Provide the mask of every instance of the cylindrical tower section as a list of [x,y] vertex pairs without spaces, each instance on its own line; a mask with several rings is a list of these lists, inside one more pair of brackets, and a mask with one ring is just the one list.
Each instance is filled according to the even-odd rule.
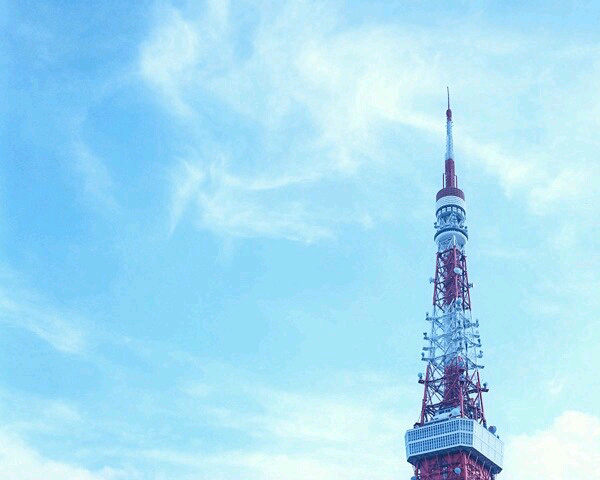
[[464,193],[459,189],[455,187],[446,187],[438,192],[436,204],[436,231],[434,239],[438,246],[438,249],[444,249],[448,247],[450,242],[455,241],[455,244],[461,248],[465,245],[468,239],[468,231],[465,224],[466,218],[466,203],[464,199]]

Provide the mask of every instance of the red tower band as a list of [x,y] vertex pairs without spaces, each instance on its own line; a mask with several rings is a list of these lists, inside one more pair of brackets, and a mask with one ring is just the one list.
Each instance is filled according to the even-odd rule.
[[464,192],[458,187],[453,155],[452,114],[448,95],[447,124],[447,140],[444,179],[442,189],[436,194],[436,218],[434,239],[437,245],[436,267],[433,292],[432,313],[425,316],[431,330],[423,333],[426,344],[423,348],[422,360],[427,363],[425,375],[419,373],[419,382],[424,388],[421,412],[418,422],[405,434],[407,458],[414,468],[414,480],[492,480],[502,469],[503,445],[493,426],[487,427],[482,394],[488,392],[487,384],[481,383],[480,370],[484,368],[479,362],[483,355],[478,320],[472,320],[470,289],[465,248],[468,238],[466,223],[466,206]]

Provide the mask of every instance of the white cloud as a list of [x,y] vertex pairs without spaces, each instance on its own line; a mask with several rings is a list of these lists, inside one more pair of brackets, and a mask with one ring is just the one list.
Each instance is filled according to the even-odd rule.
[[567,411],[557,418],[549,429],[529,435],[522,435],[509,438],[506,447],[505,470],[502,475],[513,480],[528,480],[534,478],[542,478],[550,480],[563,480],[571,478],[584,478],[589,479],[598,478],[598,465],[600,465],[600,417],[579,412]]
[[83,330],[76,326],[77,320],[73,315],[58,312],[34,296],[15,289],[6,289],[0,288],[0,319],[13,325],[27,330],[50,344],[56,349],[62,352],[74,354],[83,353],[86,343],[85,334]]
[[94,471],[45,458],[25,443],[19,436],[6,432],[0,432],[0,479],[13,480],[32,480],[36,479],[53,480],[111,480],[140,478],[133,472],[126,472],[107,467]]

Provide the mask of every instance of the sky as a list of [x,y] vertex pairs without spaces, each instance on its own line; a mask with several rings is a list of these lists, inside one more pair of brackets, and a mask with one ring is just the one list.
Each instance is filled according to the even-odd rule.
[[600,201],[600,39],[597,2],[279,1],[124,1],[3,0],[0,11],[0,479],[388,480],[412,477],[404,452],[404,432],[419,418],[422,389],[417,383],[426,311],[430,311],[435,258],[434,230],[435,194],[441,187],[445,146],[446,85],[450,87],[454,122],[454,148],[459,186],[465,191],[470,238],[467,248],[474,317],[479,318],[484,354],[487,417],[505,443],[505,469],[499,478],[507,480],[597,478],[600,461],[599,350],[600,271],[598,205]]

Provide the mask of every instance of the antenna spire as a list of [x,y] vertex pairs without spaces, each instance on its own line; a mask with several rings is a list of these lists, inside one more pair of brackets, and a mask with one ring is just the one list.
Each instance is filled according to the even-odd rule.
[[448,103],[448,108],[446,112],[447,124],[447,135],[446,156],[446,160],[453,159],[453,150],[452,127],[452,112],[450,108],[450,102],[449,87],[447,87]]

